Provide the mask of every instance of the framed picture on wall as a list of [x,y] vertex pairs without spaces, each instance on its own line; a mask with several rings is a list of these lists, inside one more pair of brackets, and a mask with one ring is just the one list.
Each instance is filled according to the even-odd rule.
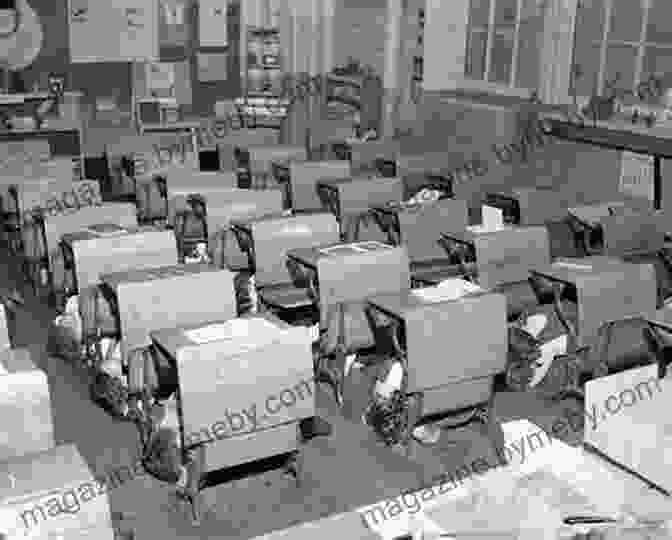
[[185,0],[161,0],[159,3],[159,42],[161,48],[172,47],[184,47],[187,45],[189,36],[189,25],[188,8],[185,4]]

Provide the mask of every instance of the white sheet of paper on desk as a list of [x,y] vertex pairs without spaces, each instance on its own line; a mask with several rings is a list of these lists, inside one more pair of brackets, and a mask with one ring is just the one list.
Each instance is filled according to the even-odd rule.
[[486,233],[495,232],[506,229],[507,227],[503,225],[494,229],[487,226],[483,224],[479,225],[475,225],[467,226],[468,231],[474,234],[482,234]]
[[416,289],[412,291],[415,296],[426,302],[438,302],[456,300],[469,293],[481,291],[480,287],[462,279],[456,278],[442,281],[438,286]]
[[279,329],[267,320],[262,318],[252,318],[248,319],[233,319],[224,323],[218,323],[195,329],[185,331],[185,335],[192,341],[198,344],[203,344],[215,341],[220,341],[244,338],[249,338],[255,341],[263,341],[278,334]]
[[482,223],[486,230],[498,230],[502,228],[504,224],[503,213],[502,209],[494,207],[487,205],[482,205]]
[[320,253],[327,255],[335,254],[338,255],[349,255],[363,253],[365,252],[365,250],[355,245],[349,245],[338,245],[330,247],[320,249]]
[[590,264],[580,263],[574,263],[566,261],[557,261],[553,264],[556,266],[571,269],[592,271],[594,267]]
[[100,224],[96,225],[92,225],[88,227],[89,231],[99,237],[104,237],[119,236],[127,234],[127,230],[115,224]]

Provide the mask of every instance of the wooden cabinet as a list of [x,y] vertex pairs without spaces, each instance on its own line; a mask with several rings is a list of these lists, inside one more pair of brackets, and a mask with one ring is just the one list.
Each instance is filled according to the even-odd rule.
[[158,58],[158,0],[117,0],[110,2],[103,0],[68,0],[70,49],[71,61],[75,63],[108,62],[130,62]]

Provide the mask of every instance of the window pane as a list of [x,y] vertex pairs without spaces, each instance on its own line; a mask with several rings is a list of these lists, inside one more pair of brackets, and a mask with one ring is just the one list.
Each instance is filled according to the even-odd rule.
[[605,0],[582,0],[579,4],[576,17],[576,37],[589,41],[602,39],[605,9]]
[[643,61],[642,72],[642,80],[646,80],[649,75],[659,75],[661,76],[667,73],[672,73],[672,49],[651,47],[646,47]]
[[494,41],[491,53],[491,62],[489,76],[489,81],[503,83],[509,85],[513,50],[513,30],[507,31],[500,27],[493,37]]
[[[578,96],[589,96],[594,94],[599,69],[600,49],[599,44],[602,38],[605,12],[605,0],[581,0],[576,18],[575,39],[573,57],[574,71],[572,84]],[[580,75],[575,74],[578,70]]]
[[607,84],[615,79],[619,75],[618,81],[614,84],[614,88],[633,91],[634,83],[634,75],[636,55],[636,48],[631,46],[619,45],[612,45],[610,44],[607,49],[607,56],[605,76],[605,95],[607,91]]
[[517,0],[497,0],[495,6],[495,26],[515,26],[517,11]]
[[471,27],[487,27],[489,19],[490,0],[470,0],[470,8],[469,23]]
[[649,41],[666,44],[672,44],[672,29],[671,25],[672,17],[672,2],[669,0],[652,0],[652,5],[650,9],[647,30],[647,41]]
[[539,66],[542,35],[543,33],[543,18],[536,8],[537,0],[523,0],[518,40],[518,52],[516,82],[515,86],[521,88],[537,89],[539,83]]
[[465,67],[465,75],[470,78],[480,80],[484,79],[485,67],[487,31],[478,31],[470,30],[468,37],[468,43]]
[[639,41],[641,36],[642,12],[641,0],[613,0],[613,6],[610,21],[610,31],[608,39],[616,41]]
[[575,60],[574,65],[580,69],[582,75],[578,76],[574,75],[573,85],[576,90],[576,96],[592,96],[596,91],[596,85],[599,72],[600,54],[600,46],[596,44],[584,48],[580,53],[577,49],[574,58]]

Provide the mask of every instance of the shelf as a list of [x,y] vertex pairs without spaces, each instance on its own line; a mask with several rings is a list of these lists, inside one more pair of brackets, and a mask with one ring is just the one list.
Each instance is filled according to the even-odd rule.
[[[27,101],[35,101],[51,99],[53,95],[47,92],[37,92],[35,93],[5,94],[0,94],[0,105],[19,105],[24,103]],[[67,91],[62,95],[70,97],[71,96],[80,97],[84,94],[80,92]]]
[[328,96],[327,99],[328,104],[331,103],[339,103],[348,105],[358,109],[361,107],[361,100],[353,98],[349,98],[344,96]]
[[357,75],[349,76],[344,76],[332,74],[327,75],[329,83],[341,83],[342,85],[346,85],[360,87],[362,86],[362,76]]
[[282,95],[274,92],[255,92],[249,91],[251,92],[247,92],[247,96],[250,97],[265,97],[281,99]]

